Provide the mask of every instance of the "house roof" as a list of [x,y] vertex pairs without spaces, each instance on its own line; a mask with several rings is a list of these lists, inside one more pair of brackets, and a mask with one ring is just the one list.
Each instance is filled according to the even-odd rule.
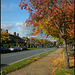
[[13,36],[13,37],[18,39],[25,40],[19,37],[20,36],[15,36],[9,33],[9,36]]

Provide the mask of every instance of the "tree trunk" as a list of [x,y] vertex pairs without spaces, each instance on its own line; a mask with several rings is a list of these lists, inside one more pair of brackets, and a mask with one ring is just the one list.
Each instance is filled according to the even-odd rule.
[[69,56],[68,55],[66,42],[63,38],[63,58],[65,62],[66,69],[69,69],[70,68],[69,63]]

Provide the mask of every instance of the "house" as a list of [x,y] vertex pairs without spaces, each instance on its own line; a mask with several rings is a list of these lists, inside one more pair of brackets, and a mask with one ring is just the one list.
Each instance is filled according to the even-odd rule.
[[[17,42],[18,43],[25,43],[25,40],[20,37],[19,38],[19,33],[15,34],[17,33],[15,32],[12,34],[9,33],[9,41],[6,42],[10,43],[8,42],[15,43]],[[4,30],[6,31],[7,34],[8,32],[8,30]]]

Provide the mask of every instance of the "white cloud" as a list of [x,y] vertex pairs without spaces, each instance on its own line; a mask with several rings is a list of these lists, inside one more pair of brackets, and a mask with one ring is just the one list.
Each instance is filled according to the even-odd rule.
[[1,28],[5,30],[8,29],[6,30],[10,30],[15,26],[11,24],[1,24]]
[[44,32],[41,36],[40,32],[37,36],[31,36],[29,35],[33,32],[32,29],[32,27],[25,27],[27,26],[22,24],[24,23],[16,23],[16,26],[18,26],[18,31],[21,32],[22,35],[24,36],[28,36],[29,39],[29,36],[32,37],[39,38],[47,39],[51,41],[54,42],[52,41],[56,41],[56,40],[51,38],[51,36],[50,36],[47,38],[45,37],[45,33]]
[[17,26],[22,26],[24,24],[22,23],[16,23]]
[[22,34],[22,35],[26,36],[24,35],[29,36],[30,36],[30,35],[32,32],[32,27],[25,27],[27,26],[22,24],[24,23],[16,23],[16,26],[18,26],[18,32],[19,30]]

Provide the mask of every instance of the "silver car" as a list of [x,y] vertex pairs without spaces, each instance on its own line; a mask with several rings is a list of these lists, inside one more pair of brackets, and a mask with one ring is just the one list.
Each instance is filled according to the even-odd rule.
[[8,49],[12,52],[15,51],[20,51],[20,47],[19,49],[17,46],[13,46]]

